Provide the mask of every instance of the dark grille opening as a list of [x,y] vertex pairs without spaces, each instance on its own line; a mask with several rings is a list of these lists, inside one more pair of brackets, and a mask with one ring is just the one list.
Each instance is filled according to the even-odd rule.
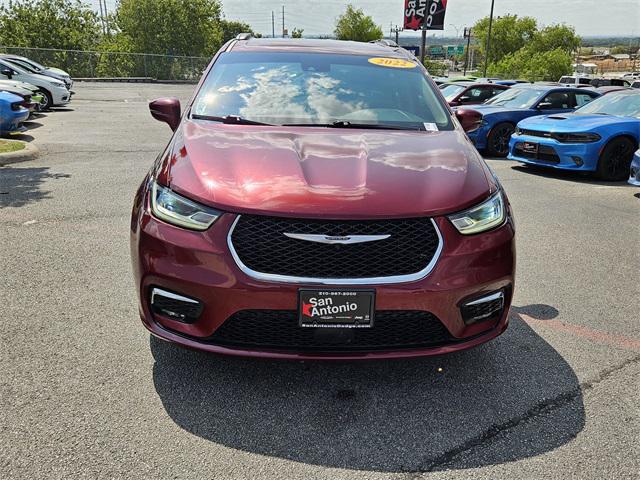
[[311,351],[395,350],[438,346],[457,342],[434,314],[422,311],[376,311],[373,328],[363,329],[305,328],[298,326],[298,315],[296,311],[282,310],[246,310],[235,313],[218,328],[211,337],[197,340],[207,343],[234,348]]
[[502,312],[504,305],[504,298],[501,297],[493,300],[472,305],[464,305],[461,309],[462,317],[466,325],[499,317]]
[[[382,277],[413,274],[425,269],[437,251],[439,243],[438,233],[429,218],[420,218],[385,220],[327,220],[295,219],[261,216],[244,215],[239,218],[231,237],[233,245],[241,261],[249,268],[257,272],[298,277],[331,278],[359,278]],[[290,238],[283,233],[327,235],[338,237],[353,235],[390,235],[388,239],[356,244],[326,244]]]
[[[161,315],[170,319],[180,321],[186,323],[194,323],[202,313],[203,307],[201,303],[197,302],[196,303],[182,300],[163,295],[162,291],[154,290],[155,294],[152,296],[151,307],[153,313]],[[169,295],[174,295],[170,292],[165,292]]]
[[552,163],[560,163],[560,158],[554,148],[550,146],[541,144],[538,147],[538,153],[530,152],[523,150],[522,143],[515,143],[515,148],[517,155],[525,158]]
[[551,134],[547,132],[532,130],[524,129],[520,129],[521,135],[533,136],[545,138],[551,138]]

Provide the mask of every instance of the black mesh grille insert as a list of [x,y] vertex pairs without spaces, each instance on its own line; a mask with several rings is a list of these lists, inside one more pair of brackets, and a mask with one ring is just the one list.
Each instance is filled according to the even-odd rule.
[[437,346],[456,342],[441,322],[432,313],[421,311],[377,311],[375,315],[374,326],[368,329],[320,329],[299,327],[297,311],[285,310],[247,310],[238,312],[225,321],[210,337],[197,340],[221,346],[252,349],[259,348],[278,350],[318,351],[394,350]]
[[[233,245],[241,261],[248,267],[258,272],[299,277],[330,278],[357,278],[380,277],[413,274],[422,270],[429,264],[438,248],[439,240],[437,232],[429,218],[421,218],[382,220],[327,220],[293,219],[262,216],[242,215],[232,234]],[[290,238],[283,233],[327,235],[339,237],[353,235],[391,235],[388,239],[356,244],[326,244]]]

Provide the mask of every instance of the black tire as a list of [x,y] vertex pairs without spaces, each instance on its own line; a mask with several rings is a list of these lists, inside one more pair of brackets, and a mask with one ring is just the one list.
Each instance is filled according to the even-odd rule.
[[45,111],[50,109],[53,105],[53,100],[51,94],[47,91],[43,89],[40,89],[36,92],[43,95],[43,101],[40,105],[39,111]]
[[599,159],[596,171],[597,178],[608,181],[620,181],[625,180],[629,177],[631,164],[635,147],[634,142],[627,138],[618,138],[609,142],[603,150]]
[[505,121],[494,126],[491,130],[487,138],[487,144],[486,151],[489,156],[500,157],[506,157],[509,151],[509,143],[511,135],[514,133],[516,127],[512,124]]

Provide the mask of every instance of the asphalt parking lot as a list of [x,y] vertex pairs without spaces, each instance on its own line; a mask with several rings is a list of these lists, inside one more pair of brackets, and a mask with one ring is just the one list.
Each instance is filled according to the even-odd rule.
[[280,478],[284,479],[547,478],[637,478],[640,474],[640,190],[626,184],[608,184],[581,177],[527,169],[505,160],[489,160],[513,203],[518,229],[518,259],[516,292],[508,331],[495,341],[472,350],[443,357],[386,362],[326,363],[279,362],[224,358],[185,350],[151,338],[139,322],[129,256],[128,229],[134,191],[170,136],[169,128],[149,117],[146,101],[163,95],[188,99],[193,86],[133,84],[76,84],[77,95],[68,107],[33,120],[30,133],[43,153],[35,160],[0,168],[0,310],[2,317],[0,356],[0,478]]

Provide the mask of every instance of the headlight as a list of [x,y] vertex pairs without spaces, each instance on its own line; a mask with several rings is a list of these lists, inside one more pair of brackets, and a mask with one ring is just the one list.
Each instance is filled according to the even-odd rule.
[[461,234],[467,235],[479,233],[491,229],[500,225],[504,222],[506,216],[504,201],[501,191],[498,192],[482,203],[465,211],[448,216],[451,221]]
[[52,82],[48,82],[53,86],[58,87],[63,87],[64,89],[65,85],[63,82],[54,81],[50,81]]
[[168,188],[159,185],[154,181],[152,185],[151,198],[151,208],[154,216],[171,224],[194,230],[202,231],[208,229],[220,216],[221,212],[199,204],[179,195]]
[[599,141],[602,137],[596,133],[553,133],[552,137],[558,141],[564,143],[589,143]]

